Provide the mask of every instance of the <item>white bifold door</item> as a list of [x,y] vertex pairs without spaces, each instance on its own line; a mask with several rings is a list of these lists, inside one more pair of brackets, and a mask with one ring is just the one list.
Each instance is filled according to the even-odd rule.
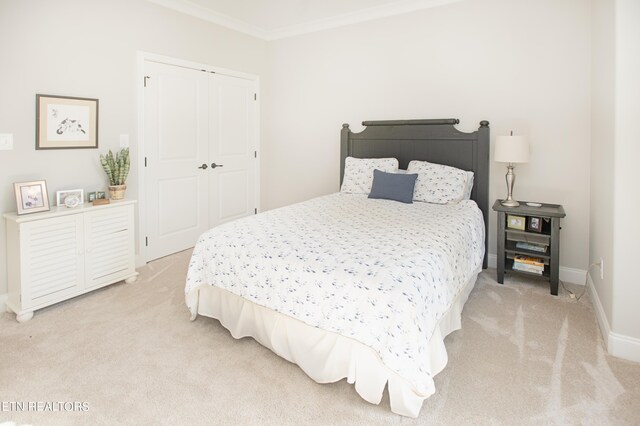
[[194,246],[199,236],[207,230],[219,224],[255,213],[257,206],[256,182],[257,160],[256,146],[258,129],[257,122],[256,81],[155,62],[145,61],[145,67],[144,126],[146,206],[146,228],[147,262]]

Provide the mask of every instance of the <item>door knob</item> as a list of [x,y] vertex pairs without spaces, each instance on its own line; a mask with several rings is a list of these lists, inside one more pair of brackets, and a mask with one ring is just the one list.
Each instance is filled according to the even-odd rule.
[[213,168],[219,167],[223,167],[223,165],[217,165],[216,163],[212,163],[211,166]]
[[207,164],[203,163],[202,166],[197,167],[200,169],[206,169],[208,168]]

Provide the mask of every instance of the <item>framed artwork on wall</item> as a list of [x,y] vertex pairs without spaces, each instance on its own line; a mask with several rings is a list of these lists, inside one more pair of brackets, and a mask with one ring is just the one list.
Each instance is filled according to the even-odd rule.
[[40,150],[49,149],[63,149],[98,148],[98,99],[36,94],[36,149]]
[[47,188],[45,180],[38,180],[40,181],[19,182],[14,184],[15,194],[17,206],[17,212],[19,215],[46,211],[50,210]]

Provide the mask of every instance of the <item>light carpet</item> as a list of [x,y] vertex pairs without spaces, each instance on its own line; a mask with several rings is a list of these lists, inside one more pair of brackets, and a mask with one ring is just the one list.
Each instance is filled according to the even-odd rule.
[[[589,297],[576,301],[563,291],[559,297],[552,297],[543,281],[509,277],[505,286],[495,283],[495,269],[482,272],[463,312],[463,328],[445,339],[450,361],[444,371],[435,377],[437,393],[426,401],[417,421],[391,413],[387,396],[378,407],[363,401],[346,381],[323,385],[313,382],[298,367],[282,359],[249,338],[235,340],[216,320],[202,317],[191,323],[182,292],[190,254],[190,250],[155,261],[139,270],[141,276],[136,284],[117,284],[36,312],[33,320],[20,325],[10,313],[0,314],[0,404],[0,420],[33,425],[108,424],[453,424],[640,424],[640,365],[606,355]],[[87,411],[22,412],[6,406],[13,402],[86,402]]]

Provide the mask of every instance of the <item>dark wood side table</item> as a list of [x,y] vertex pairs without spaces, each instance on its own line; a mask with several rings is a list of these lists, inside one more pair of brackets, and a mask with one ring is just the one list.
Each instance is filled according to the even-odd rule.
[[[544,204],[540,207],[527,206],[525,201],[520,201],[520,207],[506,207],[501,204],[500,200],[496,200],[492,209],[497,212],[497,280],[500,284],[504,283],[504,273],[514,273],[542,277],[550,282],[550,293],[558,296],[559,272],[559,253],[560,219],[566,216],[563,206],[554,204]],[[544,259],[544,270],[542,275],[530,272],[513,270],[514,258],[517,254]],[[544,252],[535,251],[517,247],[518,242],[530,243],[539,247],[546,247]],[[524,229],[519,229],[508,226],[509,216],[524,225]],[[530,227],[531,223],[541,225],[539,232]],[[519,218],[524,218],[523,223]]]

